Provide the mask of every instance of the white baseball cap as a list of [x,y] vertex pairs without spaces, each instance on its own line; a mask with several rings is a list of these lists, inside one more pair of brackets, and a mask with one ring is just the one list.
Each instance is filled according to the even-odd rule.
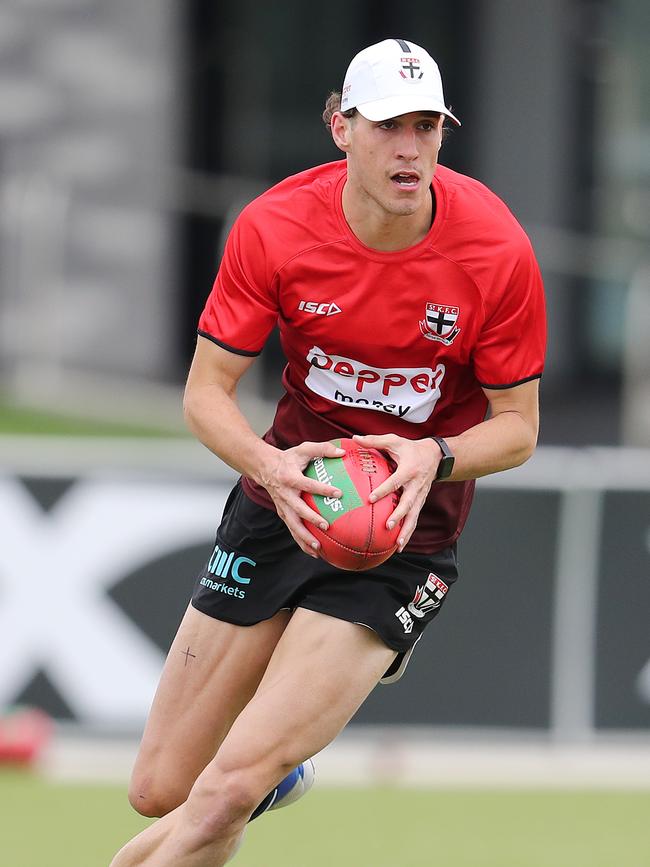
[[380,121],[415,111],[431,111],[446,115],[460,127],[460,122],[445,105],[441,76],[437,64],[424,48],[400,39],[387,39],[362,50],[352,60],[347,70],[342,91],[341,112],[355,108],[369,121]]

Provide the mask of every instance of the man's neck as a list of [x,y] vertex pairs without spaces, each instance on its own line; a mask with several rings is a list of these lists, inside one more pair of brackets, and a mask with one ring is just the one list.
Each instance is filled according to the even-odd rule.
[[366,246],[372,249],[386,252],[404,250],[419,243],[428,233],[435,215],[435,203],[432,190],[430,196],[426,197],[421,208],[412,215],[393,215],[388,213],[367,195],[361,196],[349,186],[347,181],[342,196],[342,205],[345,218],[355,236]]

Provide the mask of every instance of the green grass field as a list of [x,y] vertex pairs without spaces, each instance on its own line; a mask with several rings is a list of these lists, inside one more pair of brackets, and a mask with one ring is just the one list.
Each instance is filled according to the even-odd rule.
[[[233,863],[237,867],[456,867],[650,867],[650,793],[421,791],[386,787],[369,789],[315,789],[303,802],[260,818],[248,828],[246,843]],[[34,776],[5,772],[0,773],[0,863],[9,867],[105,867],[121,844],[149,823],[128,808],[124,787],[50,784]]]
[[168,437],[189,436],[189,432],[182,429],[174,430],[152,426],[147,426],[120,422],[101,421],[41,410],[19,407],[2,401],[0,394],[0,434],[15,435],[81,436],[122,437]]

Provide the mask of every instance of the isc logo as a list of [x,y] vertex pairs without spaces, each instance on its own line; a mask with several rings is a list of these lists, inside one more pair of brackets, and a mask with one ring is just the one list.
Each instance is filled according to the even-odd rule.
[[230,576],[237,582],[241,584],[246,584],[250,583],[251,579],[240,574],[240,568],[245,564],[255,567],[257,562],[243,556],[235,557],[235,552],[228,553],[221,550],[217,544],[208,564],[208,571],[213,574],[223,578]]
[[320,315],[331,316],[342,312],[342,311],[335,302],[321,302],[307,301],[301,300],[298,306],[299,310]]
[[399,619],[402,624],[405,633],[410,634],[413,629],[414,623],[410,614],[404,607],[401,607],[395,612],[395,616]]

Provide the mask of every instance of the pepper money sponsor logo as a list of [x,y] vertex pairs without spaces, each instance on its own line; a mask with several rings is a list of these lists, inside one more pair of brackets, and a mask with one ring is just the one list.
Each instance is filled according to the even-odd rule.
[[333,402],[386,413],[414,423],[424,423],[431,415],[441,395],[440,387],[446,371],[444,364],[440,363],[434,368],[375,368],[356,360],[336,355],[330,355],[314,345],[306,355],[310,366],[305,383],[315,393]]
[[200,579],[201,585],[213,591],[222,593],[240,599],[245,598],[246,592],[238,587],[218,581],[213,580],[210,575],[225,579],[231,579],[239,584],[248,585],[252,579],[242,573],[242,569],[257,566],[256,561],[244,556],[235,556],[235,552],[225,552],[217,544],[207,565],[207,574]]

